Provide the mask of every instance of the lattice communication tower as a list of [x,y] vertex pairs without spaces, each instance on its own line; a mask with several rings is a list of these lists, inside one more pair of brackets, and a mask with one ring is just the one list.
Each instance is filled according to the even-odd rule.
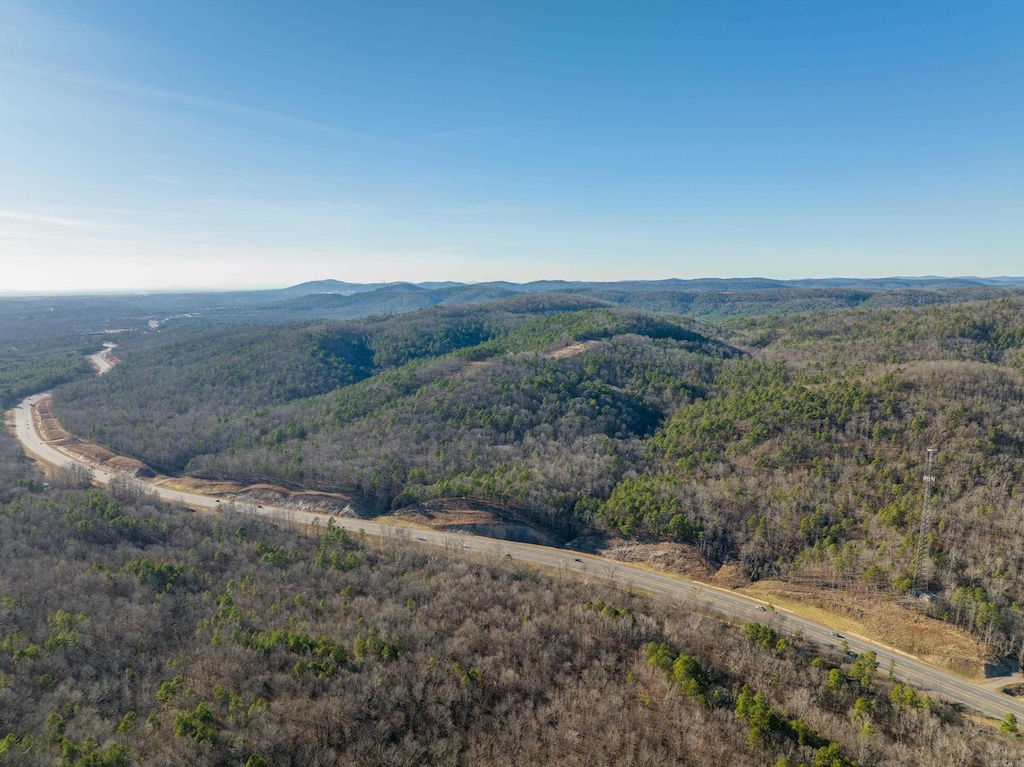
[[932,487],[935,481],[934,466],[937,447],[928,447],[926,451],[927,455],[925,472],[923,478],[925,485],[923,507],[920,525],[914,576],[914,594],[926,591],[932,574],[930,554],[931,532],[933,524],[930,499]]

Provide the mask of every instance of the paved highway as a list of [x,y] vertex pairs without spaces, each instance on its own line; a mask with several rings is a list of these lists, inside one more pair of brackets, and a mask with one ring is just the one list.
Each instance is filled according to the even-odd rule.
[[[676,600],[692,601],[738,621],[756,620],[788,633],[800,632],[805,639],[821,646],[839,647],[844,638],[828,627],[780,610],[766,610],[764,603],[730,591],[594,556],[543,546],[409,528],[280,507],[245,505],[254,513],[299,523],[325,522],[330,517],[340,526],[352,531],[362,530],[374,536],[408,538],[423,545],[437,545],[457,550],[508,555],[523,562],[585,577],[614,581],[620,585]],[[1024,705],[1008,695],[979,686],[903,653],[855,635],[849,635],[845,638],[854,653],[872,649],[877,653],[880,670],[885,671],[894,660],[896,677],[910,683],[934,697],[941,697],[992,717],[1001,718],[1011,711],[1020,719],[1024,717]],[[46,394],[27,397],[15,410],[17,436],[29,454],[54,466],[80,462],[45,441],[37,430],[33,408]],[[227,504],[208,496],[169,489],[145,481],[129,480],[168,501],[203,510],[217,510]],[[117,475],[93,468],[94,479],[107,485]]]
[[112,360],[112,351],[117,345],[111,342],[106,342],[102,350],[89,356],[88,358],[97,370],[98,375],[102,375],[108,372],[114,367],[116,360]]

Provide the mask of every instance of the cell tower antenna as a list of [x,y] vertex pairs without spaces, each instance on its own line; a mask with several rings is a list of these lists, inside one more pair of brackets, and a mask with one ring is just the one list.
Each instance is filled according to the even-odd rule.
[[934,468],[937,447],[927,447],[926,467],[923,479],[925,485],[923,505],[915,564],[914,581],[914,588],[915,594],[926,591],[932,573],[930,554],[931,532],[933,523],[930,500],[932,487],[935,481]]

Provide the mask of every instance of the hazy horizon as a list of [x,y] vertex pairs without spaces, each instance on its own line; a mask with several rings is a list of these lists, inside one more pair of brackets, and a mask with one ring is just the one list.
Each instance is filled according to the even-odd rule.
[[1015,273],[1024,247],[1024,102],[1014,97],[1024,74],[1024,5],[816,4],[812,12],[787,4],[607,4],[332,3],[188,4],[0,0],[0,251],[7,265],[0,291],[198,289],[296,284],[331,274],[350,282],[423,281],[454,274],[462,281],[593,280],[729,277],[757,274],[776,279],[829,275]]
[[963,274],[949,275],[928,274],[924,275],[889,275],[862,277],[839,275],[824,277],[799,277],[788,279],[773,278],[762,275],[743,275],[735,277],[719,277],[712,275],[694,278],[670,277],[647,279],[596,280],[579,279],[567,280],[542,278],[527,280],[490,280],[472,281],[438,278],[417,281],[400,279],[362,282],[331,277],[321,277],[296,282],[256,285],[237,284],[221,286],[181,285],[128,287],[119,289],[88,288],[65,290],[26,290],[0,288],[0,297],[36,297],[90,295],[128,295],[151,294],[252,292],[282,290],[308,283],[336,281],[353,285],[414,285],[452,283],[469,286],[502,282],[521,285],[542,282],[586,283],[615,285],[620,283],[704,280],[770,280],[779,282],[860,280],[869,281],[903,280],[914,281],[941,280],[956,280],[1007,281],[1024,283],[1024,276]]

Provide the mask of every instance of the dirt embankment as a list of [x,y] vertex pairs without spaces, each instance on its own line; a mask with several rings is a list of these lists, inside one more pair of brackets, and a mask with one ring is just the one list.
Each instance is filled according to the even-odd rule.
[[311,491],[292,492],[286,489],[270,485],[259,484],[245,487],[230,496],[235,499],[259,505],[263,504],[293,508],[305,511],[327,513],[334,515],[356,518],[360,516],[360,510],[350,497],[343,494]]
[[59,423],[53,413],[52,406],[52,398],[48,396],[39,400],[33,411],[37,428],[41,436],[47,441],[61,447],[66,443],[76,439],[64,430]]
[[155,472],[141,461],[116,454],[102,447],[84,442],[65,431],[58,422],[52,410],[52,397],[46,397],[39,401],[33,411],[39,431],[43,438],[72,457],[82,461],[95,468],[136,478],[149,478],[155,476]]
[[210,480],[188,477],[161,477],[156,484],[169,489],[218,497],[228,500],[259,507],[265,505],[356,518],[369,516],[372,511],[345,494],[313,491],[292,491],[282,487],[266,484],[245,485],[234,481]]
[[614,560],[632,564],[637,564],[656,570],[677,574],[700,581],[713,582],[714,566],[692,547],[670,542],[644,544],[620,540],[612,540],[592,548],[592,553]]
[[39,401],[33,411],[38,430],[45,440],[70,456],[98,469],[140,479],[156,479],[155,483],[171,489],[214,496],[258,506],[266,505],[352,517],[369,516],[370,509],[359,506],[352,498],[344,494],[312,491],[291,491],[284,488],[264,484],[246,485],[235,482],[215,481],[186,477],[171,477],[159,475],[144,463],[135,459],[118,455],[98,445],[87,443],[64,430],[53,412],[52,398],[48,396]]
[[525,518],[511,511],[468,499],[449,498],[425,502],[404,508],[387,517],[440,531],[468,533],[497,539],[551,546],[558,546],[557,541],[549,534]]

